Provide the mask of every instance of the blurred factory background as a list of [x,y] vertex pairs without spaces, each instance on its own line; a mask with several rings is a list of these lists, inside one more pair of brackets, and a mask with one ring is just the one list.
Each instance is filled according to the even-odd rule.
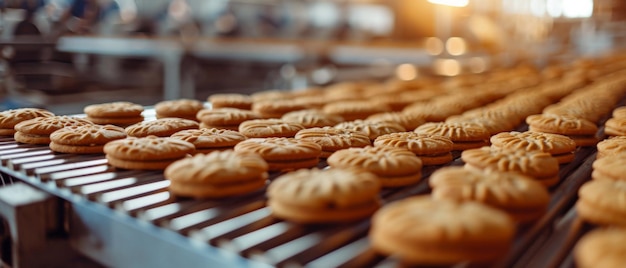
[[438,76],[445,77],[484,72],[494,68],[523,63],[539,67],[567,62],[583,56],[593,56],[621,46],[626,35],[626,1],[620,0],[0,0],[0,109],[24,106],[41,106],[60,113],[80,113],[85,103],[111,101],[123,99],[149,105],[164,99],[187,98],[205,99],[211,93],[226,92],[248,93],[269,89],[295,90],[349,80],[412,80],[422,76]]

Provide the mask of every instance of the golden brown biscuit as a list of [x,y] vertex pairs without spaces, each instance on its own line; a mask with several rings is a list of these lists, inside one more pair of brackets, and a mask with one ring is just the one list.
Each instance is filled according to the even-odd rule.
[[285,114],[289,112],[307,109],[312,108],[301,102],[295,102],[291,100],[287,99],[285,100],[275,100],[259,101],[255,101],[252,106],[252,111],[256,112],[264,118],[281,118]]
[[592,180],[585,183],[578,191],[579,198],[576,204],[576,210],[580,218],[591,223],[601,225],[610,225],[626,227],[626,181],[618,180]]
[[620,106],[622,107],[615,108],[612,113],[612,117],[615,118],[626,118],[626,106]]
[[444,122],[460,123],[464,123],[477,124],[483,127],[492,135],[502,132],[509,131],[513,130],[517,124],[512,123],[517,120],[503,119],[492,119],[484,117],[471,117],[463,115],[458,116],[452,116],[447,118]]
[[213,128],[202,128],[200,129],[194,129],[184,130],[174,133],[169,137],[180,139],[194,144],[197,153],[209,153],[213,151],[221,151],[231,149],[240,142],[246,139],[244,135],[236,131]]
[[183,196],[197,198],[220,198],[245,194],[261,189],[265,186],[268,175],[268,164],[258,155],[254,154],[238,153],[231,150],[217,151],[207,154],[197,154],[192,157],[185,158],[175,161],[165,169],[164,176],[171,181],[169,191],[178,196]]
[[593,167],[592,178],[596,180],[626,180],[626,158],[614,155],[612,156],[605,157],[597,159],[593,162],[592,167]]
[[300,124],[306,128],[333,126],[344,121],[342,117],[336,115],[332,115],[324,113],[319,110],[312,109],[302,110],[285,113],[281,118],[283,120]]
[[379,136],[386,134],[398,132],[402,132],[407,131],[401,125],[396,123],[386,121],[382,121],[376,122],[377,121],[358,120],[353,121],[349,121],[340,123],[334,126],[336,128],[343,129],[347,129],[361,132],[365,134],[373,141]]
[[412,152],[421,159],[424,166],[429,165],[441,165],[452,161],[453,157],[451,152],[453,148],[453,143],[449,138],[442,136],[426,134],[420,134],[413,132],[398,132],[379,136],[374,142],[374,146],[378,147],[383,146],[393,147],[406,149]]
[[493,147],[484,147],[480,148],[467,150],[462,153],[461,157],[465,164],[465,168],[477,170],[491,169],[506,172],[517,172],[532,177],[547,187],[555,185],[559,182],[559,164],[557,160],[548,153],[537,151],[512,150]]
[[198,112],[196,116],[199,121],[203,124],[202,127],[209,128],[218,128],[223,129],[238,130],[239,125],[244,121],[256,119],[260,119],[262,117],[258,113],[247,110],[245,110],[234,108],[219,108],[215,109],[204,109]]
[[602,158],[610,155],[614,155],[621,154],[626,152],[626,136],[616,136],[602,141],[597,144],[597,158]]
[[280,119],[257,119],[246,121],[240,124],[239,128],[239,132],[249,138],[256,138],[279,137],[294,137],[296,133],[305,128],[301,125],[296,123],[290,122]]
[[349,121],[353,121],[359,119],[365,119],[369,116],[377,113],[390,112],[391,110],[389,107],[378,105],[368,101],[358,101],[350,101],[332,102],[325,105],[322,109],[324,113],[341,116],[344,120]]
[[212,94],[206,99],[210,102],[213,109],[220,108],[235,108],[245,110],[250,110],[252,107],[252,97],[248,95],[235,93],[220,93],[216,94]]
[[169,117],[182,118],[190,120],[197,120],[196,115],[198,112],[204,108],[204,104],[198,100],[192,99],[178,99],[176,100],[169,100],[158,102],[154,107],[156,114],[156,118],[165,118]]
[[83,110],[87,117],[85,118],[96,124],[111,124],[121,126],[123,127],[140,122],[144,120],[142,113],[144,110],[143,106],[130,102],[119,101],[121,102],[115,102],[87,105]]
[[407,106],[402,110],[402,113],[424,118],[428,122],[439,122],[443,121],[450,116],[459,114],[464,111],[459,107],[444,107],[438,106],[431,102],[422,102],[420,101]]
[[480,125],[471,123],[463,123],[441,122],[435,123],[431,122],[422,125],[414,130],[414,133],[444,136],[448,138],[454,143],[453,150],[464,150],[483,147],[489,144],[490,133],[485,128]]
[[489,261],[494,260],[505,255],[511,246],[516,226],[507,214],[477,202],[457,202],[449,200],[436,200],[426,196],[418,196],[403,199],[387,205],[374,214],[369,234],[371,245],[376,251],[399,258],[404,263],[419,265],[447,265],[469,261]]
[[517,222],[526,222],[534,220],[538,218],[545,213],[550,199],[549,193],[544,186],[527,176],[512,172],[502,172],[493,170],[479,171],[466,169],[462,167],[445,167],[436,171],[430,176],[429,183],[432,188],[432,196],[436,199],[450,199],[460,201],[476,201],[502,210],[506,212]]
[[38,117],[51,117],[55,115],[47,110],[38,108],[21,108],[15,109],[7,110],[0,112],[0,136],[13,136],[15,133],[15,125],[23,121],[29,120]]
[[374,114],[368,117],[367,117],[366,121],[379,122],[389,122],[396,123],[404,127],[406,131],[411,131],[418,127],[426,122],[425,119],[419,116],[405,113],[395,112],[389,112],[383,113]]
[[50,135],[55,131],[65,127],[74,126],[91,125],[93,123],[85,119],[76,117],[64,116],[53,116],[49,117],[38,117],[21,122],[15,125],[16,132],[14,136],[15,140],[19,142],[33,144],[50,144]]
[[379,182],[375,175],[361,170],[337,169],[320,170],[316,169],[303,169],[284,174],[274,180],[267,189],[268,205],[274,216],[298,223],[327,223],[352,221],[368,217],[380,207],[380,200],[379,196],[380,186]]
[[126,138],[126,134],[123,128],[112,125],[97,125],[72,126],[62,128],[54,132],[50,136],[50,149],[56,152],[67,153],[84,154],[103,153],[103,148],[105,144],[111,141]]
[[626,136],[626,117],[622,118],[611,118],[606,121],[604,131],[606,135],[613,136]]
[[600,229],[593,230],[586,234],[577,242],[573,252],[576,267],[583,268],[607,268],[622,267],[626,261],[626,247],[624,247],[624,241],[626,241],[626,230],[619,228],[598,228]]
[[415,184],[421,179],[421,172],[422,164],[421,160],[410,151],[403,149],[391,147],[377,147],[367,146],[363,148],[350,148],[337,151],[330,156],[327,160],[328,164],[333,168],[348,168],[363,169],[376,175],[380,180],[382,187],[398,187]]
[[490,140],[493,147],[503,148],[515,150],[522,150],[531,151],[535,150],[549,153],[558,160],[560,164],[572,162],[574,158],[574,152],[576,149],[576,145],[575,141],[568,137],[563,135],[539,132],[528,131],[526,132],[514,132],[505,132],[492,136]]
[[598,129],[595,124],[587,120],[570,116],[547,114],[542,114],[538,115],[531,115],[526,118],[526,122],[529,126],[529,130],[532,131],[559,134],[567,136],[571,138],[576,142],[577,146],[595,146],[598,140],[596,136]]
[[180,118],[162,118],[150,121],[146,121],[131,125],[125,128],[128,136],[137,137],[145,137],[151,135],[161,137],[166,137],[171,135],[179,131],[189,129],[198,129],[200,125],[196,121]]
[[295,136],[296,139],[300,139],[312,141],[321,146],[322,149],[321,158],[327,158],[333,153],[338,150],[354,147],[364,147],[371,144],[369,137],[365,134],[361,132],[352,130],[329,127],[324,127],[322,128],[312,128],[300,130]]
[[115,140],[107,143],[104,147],[104,152],[110,165],[118,168],[129,169],[160,170],[164,169],[173,162],[195,152],[195,148],[193,144],[182,140],[168,137],[147,136],[139,138],[129,137],[125,139]]
[[234,148],[235,152],[248,153],[255,153],[260,155],[269,165],[269,169],[274,171],[291,170],[303,168],[308,168],[317,166],[319,162],[319,157],[322,150],[321,146],[311,141],[292,138],[251,138],[237,144]]

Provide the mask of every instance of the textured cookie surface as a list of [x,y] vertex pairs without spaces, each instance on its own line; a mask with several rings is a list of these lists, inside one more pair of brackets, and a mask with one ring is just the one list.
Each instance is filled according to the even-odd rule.
[[396,123],[404,127],[407,131],[411,131],[418,127],[426,122],[424,118],[420,116],[398,112],[389,112],[383,113],[374,114],[370,116],[365,120],[377,122],[384,121]]
[[131,137],[110,142],[105,145],[104,150],[106,154],[122,160],[148,161],[153,160],[174,159],[183,157],[194,152],[195,148],[193,144],[182,140],[168,137],[163,137],[150,136],[146,137],[138,138]]
[[626,136],[616,136],[602,141],[597,144],[598,156],[596,157],[601,158],[610,155],[621,154],[626,152]]
[[57,144],[86,146],[87,145],[103,145],[110,141],[126,138],[126,134],[123,128],[111,125],[84,125],[82,126],[72,126],[63,128],[53,132],[50,136],[51,141]]
[[252,98],[248,95],[233,93],[221,93],[219,94],[213,94],[208,97],[208,100],[211,104],[213,108],[235,108],[247,110],[250,110],[252,105]]
[[369,146],[362,148],[350,148],[337,151],[328,158],[328,164],[334,168],[361,168],[378,175],[389,176],[400,176],[418,173],[422,167],[421,160],[408,150],[390,147],[376,147]]
[[493,146],[515,150],[525,150],[529,151],[536,150],[546,152],[553,154],[558,154],[571,152],[576,149],[576,143],[570,138],[563,135],[547,133],[527,131],[528,132],[506,132],[500,133],[491,137],[491,142]]
[[196,113],[204,108],[203,103],[197,100],[191,99],[178,99],[176,100],[172,100],[162,101],[156,104],[154,108],[158,118],[171,117],[178,117],[187,119],[196,120]]
[[95,104],[89,105],[84,108],[84,113],[90,117],[98,118],[121,117],[136,117],[140,116],[144,109],[141,105],[129,102],[113,102],[107,103]]
[[198,148],[225,147],[233,146],[240,142],[245,140],[247,138],[237,131],[221,129],[211,128],[203,128],[199,129],[195,129],[183,130],[175,133],[171,135],[171,137],[183,140],[189,142],[193,144]]
[[247,137],[252,138],[277,137],[294,137],[296,133],[305,128],[301,125],[296,123],[290,122],[285,121],[281,119],[258,119],[254,120],[249,120],[244,122],[239,125],[239,132]]
[[192,157],[181,159],[171,164],[164,172],[165,177],[174,182],[179,182],[222,185],[257,179],[265,179],[267,175],[268,165],[259,155],[253,154],[240,153],[230,150],[228,151],[218,151],[207,154],[197,154]]
[[320,155],[322,149],[321,146],[311,141],[292,138],[251,138],[239,143],[235,147],[235,151],[242,152],[255,153],[261,155],[263,159],[270,161],[279,161],[316,158]]
[[603,268],[622,267],[626,261],[626,248],[624,245],[624,241],[626,241],[626,231],[618,228],[614,228],[610,229],[601,229],[593,230],[582,237],[577,243],[574,249],[574,258],[576,267],[585,268]]
[[16,124],[20,122],[24,121],[38,117],[51,117],[55,115],[48,110],[36,108],[22,108],[16,109],[7,110],[0,112],[0,129],[13,129]]
[[563,115],[543,114],[531,115],[526,118],[526,122],[529,126],[530,130],[533,131],[562,134],[565,135],[595,135],[598,129],[595,124],[587,120],[570,116]]
[[326,114],[321,112],[317,110],[301,110],[299,111],[295,111],[284,114],[281,119],[285,120],[285,121],[297,123],[302,125],[306,128],[318,127],[333,126],[343,121],[342,117],[336,115]]
[[580,218],[592,223],[602,225],[609,225],[626,226],[626,181],[616,180],[592,180],[585,183],[578,191],[579,198],[576,204],[576,209]]
[[607,135],[616,136],[626,136],[626,117],[624,118],[612,118],[608,119],[605,123],[605,128],[604,130]]
[[62,128],[72,126],[76,126],[89,125],[94,124],[86,119],[76,117],[64,116],[52,116],[50,117],[39,117],[20,122],[14,126],[16,131],[28,134],[41,135],[49,135],[53,132]]
[[448,138],[443,136],[428,134],[421,134],[413,132],[400,132],[396,133],[386,134],[378,137],[374,142],[374,146],[388,146],[407,149],[417,155],[427,155],[445,153],[452,151],[453,147],[453,142]]
[[378,121],[380,122],[361,120],[356,120],[354,121],[343,122],[336,125],[335,128],[347,129],[357,131],[364,133],[372,140],[376,139],[379,136],[386,134],[398,132],[403,132],[407,130],[399,124],[387,121]]
[[185,119],[179,118],[162,118],[155,120],[142,122],[126,127],[126,131],[129,136],[136,137],[145,137],[151,135],[162,137],[169,136],[179,131],[189,129],[198,129],[199,125],[198,123],[192,120]]
[[415,133],[426,134],[443,136],[447,137],[454,142],[461,141],[475,141],[488,140],[491,134],[483,127],[477,124],[466,123],[442,122],[435,123],[431,122],[422,125],[415,129]]
[[204,109],[199,111],[196,116],[198,120],[208,125],[216,126],[229,125],[238,125],[242,122],[249,120],[255,119],[259,119],[261,117],[258,113],[247,110],[240,109],[236,108],[218,108],[214,109]]
[[341,129],[330,127],[325,127],[321,128],[312,128],[300,130],[295,136],[296,139],[300,139],[309,140],[321,145],[324,151],[335,151],[341,149],[353,147],[363,147],[371,144],[369,137],[364,133],[358,131],[345,129]]

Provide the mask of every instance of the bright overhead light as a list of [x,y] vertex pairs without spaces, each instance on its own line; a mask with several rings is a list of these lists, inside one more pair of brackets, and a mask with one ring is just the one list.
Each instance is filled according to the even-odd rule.
[[428,2],[436,4],[449,6],[460,7],[464,7],[468,5],[469,0],[428,0]]

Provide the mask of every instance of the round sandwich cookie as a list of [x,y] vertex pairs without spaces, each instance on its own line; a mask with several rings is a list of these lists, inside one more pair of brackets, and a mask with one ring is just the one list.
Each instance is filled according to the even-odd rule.
[[271,171],[284,171],[305,168],[309,168],[317,166],[319,162],[319,157],[322,151],[322,147],[311,141],[292,138],[250,138],[235,145],[234,151],[244,153],[255,153],[260,155],[268,164]]
[[626,181],[626,158],[614,155],[612,156],[605,157],[595,160],[592,165],[593,168],[592,177],[595,180],[621,180]]
[[161,118],[154,120],[150,121],[146,121],[131,125],[125,128],[128,136],[135,137],[144,137],[152,135],[152,136],[165,137],[169,136],[177,132],[182,130],[193,129],[198,129],[200,125],[196,121],[180,118]]
[[455,123],[464,123],[475,124],[479,125],[483,127],[492,135],[502,132],[509,131],[513,130],[517,124],[512,123],[514,120],[500,119],[492,119],[484,117],[472,117],[462,115],[458,116],[452,116],[447,118],[444,122]]
[[0,112],[0,136],[13,136],[16,132],[14,128],[16,124],[20,123],[20,122],[36,118],[37,117],[51,117],[55,115],[48,110],[37,108],[19,108],[17,109],[13,109],[7,110]]
[[245,121],[256,119],[260,119],[262,117],[257,113],[252,111],[235,108],[216,108],[212,109],[205,109],[201,110],[197,113],[196,117],[201,123],[201,128],[214,128],[234,130],[237,131],[241,123]]
[[109,165],[119,168],[126,169],[149,170],[162,170],[175,161],[185,157],[195,152],[195,146],[188,142],[178,139],[167,137],[148,136],[139,138],[133,137],[129,137],[109,142],[104,146],[103,150],[106,155]]
[[429,183],[432,189],[432,195],[434,199],[448,199],[460,201],[476,201],[501,210],[507,212],[513,220],[524,223],[535,220],[544,214],[548,206],[550,199],[549,193],[544,186],[530,177],[514,172],[503,172],[492,170],[479,171],[466,169],[462,167],[445,167],[436,171],[430,176]]
[[619,107],[614,109],[612,113],[612,117],[615,118],[626,118],[626,106],[621,106]]
[[130,102],[120,101],[118,102],[112,102],[88,105],[83,110],[87,116],[86,119],[96,124],[110,124],[125,127],[140,122],[144,120],[142,113],[144,110],[143,106]]
[[93,123],[83,118],[67,116],[52,116],[50,117],[38,117],[21,122],[15,125],[16,132],[14,135],[15,140],[18,142],[32,144],[50,144],[50,135],[54,132],[65,127],[88,125],[92,125]]
[[361,132],[367,135],[370,139],[372,141],[376,139],[379,136],[386,134],[398,132],[405,132],[406,129],[397,123],[386,121],[380,121],[354,120],[340,123],[334,126],[336,128],[343,129],[347,129]]
[[196,114],[204,108],[204,104],[200,101],[193,99],[178,99],[176,100],[169,100],[158,102],[154,107],[156,114],[156,118],[166,118],[170,117],[175,118],[180,118],[197,121]]
[[431,165],[440,165],[448,163],[452,161],[453,157],[451,152],[453,148],[453,142],[448,138],[443,136],[426,134],[420,134],[413,132],[398,132],[379,136],[374,142],[374,146],[379,147],[393,147],[405,149],[410,151],[420,158],[424,166]]
[[73,126],[65,127],[53,132],[50,136],[51,141],[49,145],[52,151],[63,153],[86,154],[90,154],[103,153],[103,149],[105,144],[111,141],[126,138],[126,134],[124,128],[112,125],[103,125],[89,124],[91,125]]
[[626,136],[626,117],[624,118],[611,118],[606,121],[604,127],[605,125],[604,132],[605,134],[611,136]]
[[249,138],[257,138],[280,137],[294,137],[296,133],[305,127],[297,123],[290,122],[280,119],[256,119],[254,120],[249,120],[244,122],[239,125],[239,132]]
[[395,123],[400,125],[407,131],[413,131],[413,130],[426,122],[425,119],[417,115],[408,114],[399,112],[388,112],[384,113],[380,113],[374,114],[368,117],[367,117],[366,121],[377,122],[388,122]]
[[300,102],[296,102],[289,99],[283,100],[275,100],[259,101],[255,101],[252,105],[252,111],[256,112],[261,115],[262,118],[281,118],[284,114],[295,111],[303,110],[311,108],[305,105],[305,103]]
[[453,143],[453,150],[464,150],[483,147],[489,145],[490,132],[479,124],[467,123],[437,122],[439,123],[430,122],[422,125],[414,130],[415,133],[443,136],[449,138]]
[[169,191],[176,196],[196,198],[200,199],[207,198],[222,198],[242,195],[262,189],[266,184],[268,176],[268,165],[259,155],[255,154],[240,153],[229,150],[224,151],[215,151],[208,154],[197,154],[192,157],[183,158],[174,162],[164,170],[164,175],[171,183],[169,187]]
[[422,163],[419,157],[407,150],[399,148],[389,147],[377,147],[367,146],[363,148],[350,148],[337,151],[326,160],[331,168],[348,168],[363,169],[376,175],[380,180],[382,187],[399,187],[414,184],[421,180],[421,175]]
[[459,107],[452,106],[448,107],[443,107],[430,102],[419,101],[405,107],[402,111],[402,113],[424,118],[426,122],[439,122],[443,121],[450,116],[459,114],[464,111]]
[[343,149],[355,147],[364,147],[372,144],[369,138],[365,133],[358,131],[346,129],[340,129],[332,127],[323,127],[321,128],[310,128],[301,130],[296,133],[295,138],[304,140],[311,141],[321,146],[322,149],[321,158],[327,158],[336,151]]
[[529,126],[529,131],[541,132],[565,135],[574,140],[578,146],[595,146],[598,141],[596,135],[598,128],[595,124],[588,120],[564,115],[542,114],[528,116],[525,121]]
[[251,110],[253,101],[251,96],[243,94],[233,93],[219,93],[210,95],[207,99],[210,103],[213,109],[222,108],[233,108],[245,110]]
[[482,148],[467,150],[462,153],[461,158],[465,163],[464,167],[469,169],[480,170],[491,169],[506,172],[515,172],[523,174],[533,178],[543,185],[547,187],[553,186],[559,182],[559,164],[557,159],[553,157],[548,153],[537,151],[512,150],[493,147],[482,147]]
[[524,132],[514,132],[504,132],[492,136],[490,140],[493,147],[517,150],[535,151],[540,151],[549,153],[558,160],[560,164],[568,163],[574,160],[576,147],[575,141],[568,137],[563,135],[539,132],[528,131]]
[[347,121],[352,121],[360,119],[362,120],[374,114],[386,112],[391,112],[391,109],[389,107],[381,105],[375,105],[372,102],[363,100],[354,100],[350,101],[346,101],[332,102],[325,105],[322,109],[324,113],[340,116]]
[[620,180],[592,180],[585,183],[578,191],[579,198],[575,206],[579,217],[587,222],[598,225],[605,225],[626,227],[626,181]]
[[315,169],[302,169],[284,174],[275,179],[269,186],[267,190],[268,204],[273,216],[293,222],[307,224],[332,223],[353,221],[369,217],[379,208],[381,203],[379,195],[380,189],[379,181],[376,176],[363,170],[345,169],[331,169],[321,170]]
[[626,152],[626,136],[616,136],[600,141],[597,145],[597,158],[599,159],[607,156],[616,155],[622,154]]
[[335,115],[325,114],[319,110],[311,109],[302,110],[290,112],[283,115],[281,119],[288,122],[292,122],[300,124],[306,128],[333,126],[340,123],[344,121],[342,117]]
[[461,202],[445,199],[434,199],[429,196],[418,196],[407,198],[388,204],[376,212],[372,218],[372,225],[369,232],[369,236],[372,248],[380,253],[394,257],[407,264],[414,265],[449,265],[464,262],[489,262],[501,257],[505,256],[512,244],[516,228],[514,223],[506,213],[477,202]]
[[576,244],[573,251],[574,259],[577,268],[609,268],[622,267],[626,261],[626,246],[624,246],[624,241],[626,241],[626,230],[621,228],[600,228],[591,231],[583,236]]
[[246,137],[237,131],[213,128],[203,128],[199,129],[190,129],[177,132],[171,135],[171,137],[183,140],[192,143],[196,148],[196,153],[209,153],[213,151],[221,151],[231,149],[233,149],[235,145],[242,141],[246,140]]

